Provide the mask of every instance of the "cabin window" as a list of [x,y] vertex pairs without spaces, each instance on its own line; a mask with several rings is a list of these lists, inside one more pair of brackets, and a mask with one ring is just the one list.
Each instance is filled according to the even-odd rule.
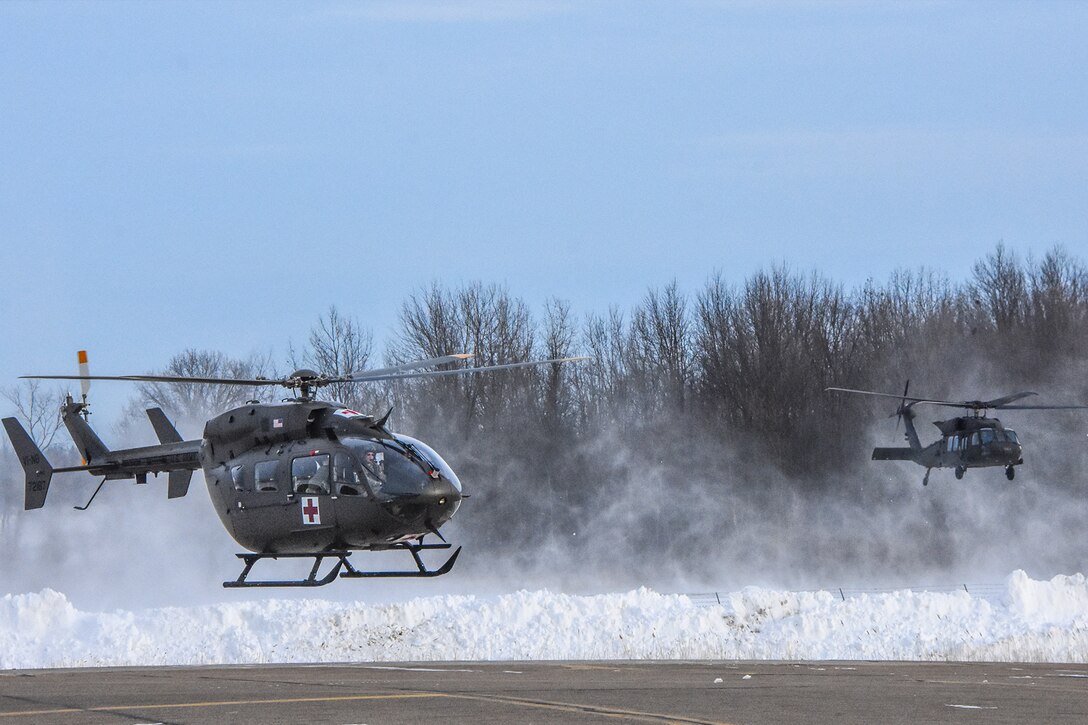
[[955,444],[956,440],[954,436],[947,439],[947,452],[951,452],[955,450]]
[[970,442],[970,446],[978,446],[979,442],[979,434],[980,433],[976,432],[971,435]]
[[329,454],[322,454],[296,458],[292,460],[291,470],[292,480],[292,491],[301,494],[329,494]]
[[277,490],[277,485],[276,478],[278,466],[278,461],[262,461],[255,464],[255,476],[256,490],[260,492],[273,492]]
[[988,445],[994,441],[994,430],[990,429],[984,429],[980,431],[980,440],[983,445]]
[[362,485],[358,467],[353,458],[346,453],[340,452],[335,454],[333,461],[333,482],[336,490],[339,494],[353,496],[364,495],[365,490]]
[[237,465],[230,468],[230,473],[234,488],[237,491],[244,491],[244,469],[242,465]]

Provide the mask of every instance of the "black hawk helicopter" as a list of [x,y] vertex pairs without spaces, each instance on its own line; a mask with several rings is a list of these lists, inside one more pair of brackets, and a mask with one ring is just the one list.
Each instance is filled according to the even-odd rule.
[[[894,416],[903,422],[909,447],[877,447],[873,449],[872,460],[891,461],[912,461],[927,468],[922,483],[927,486],[931,469],[952,467],[956,479],[962,479],[968,468],[1003,466],[1008,480],[1015,479],[1015,466],[1023,463],[1022,446],[1015,431],[1007,427],[998,419],[985,416],[987,410],[1064,410],[1088,408],[1084,405],[1012,405],[1017,401],[1038,394],[1034,392],[1020,392],[990,400],[972,400],[954,401],[908,396],[910,381],[908,380],[901,395],[835,387],[825,388],[829,391],[893,398],[900,401]],[[921,445],[914,423],[916,405],[933,405],[966,409],[969,414],[941,421],[933,421],[943,435],[940,439],[926,446]]]
[[[25,473],[25,510],[43,507],[53,473],[81,471],[104,477],[82,511],[88,507],[106,480],[129,479],[146,484],[148,474],[168,473],[167,497],[186,496],[193,471],[202,468],[213,507],[230,535],[251,553],[236,554],[245,564],[237,580],[224,582],[224,587],[319,586],[340,578],[397,577],[433,577],[449,573],[462,549],[458,548],[438,569],[427,569],[420,555],[421,551],[452,548],[438,531],[456,513],[464,495],[458,477],[437,452],[419,440],[389,430],[386,426],[391,410],[379,419],[314,397],[314,391],[334,383],[383,381],[470,374],[584,360],[580,357],[414,372],[420,369],[463,362],[473,355],[454,354],[334,377],[303,368],[281,379],[244,379],[158,375],[90,376],[85,351],[79,352],[80,375],[37,375],[24,378],[82,381],[82,403],[68,395],[61,409],[62,419],[82,457],[84,465],[54,468],[16,418],[6,418],[2,421]],[[184,441],[160,407],[145,411],[161,444],[111,451],[89,426],[87,395],[91,380],[285,387],[296,395],[278,404],[253,401],[208,420],[201,439]],[[265,558],[313,558],[309,577],[299,580],[252,581],[247,578],[255,563]],[[353,551],[404,550],[412,556],[416,568],[405,571],[359,571],[347,560]],[[335,561],[330,571],[319,579],[318,573],[325,558]],[[423,543],[427,534],[432,534],[442,543]]]

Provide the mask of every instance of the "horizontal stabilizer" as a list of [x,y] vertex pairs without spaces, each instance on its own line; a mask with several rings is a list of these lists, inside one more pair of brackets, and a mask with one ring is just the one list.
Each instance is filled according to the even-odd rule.
[[913,461],[915,457],[915,451],[908,447],[878,447],[873,449],[872,460],[885,460],[883,461],[896,460]]
[[54,470],[44,455],[16,418],[3,418],[3,424],[25,474],[25,510],[41,508],[45,502],[51,478]]
[[183,497],[187,494],[193,472],[190,470],[171,470],[168,476],[168,498],[172,499]]

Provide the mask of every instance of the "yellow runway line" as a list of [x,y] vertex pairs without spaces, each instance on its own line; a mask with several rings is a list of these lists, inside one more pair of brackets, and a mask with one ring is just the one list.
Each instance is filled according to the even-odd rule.
[[0,717],[28,717],[42,715],[94,712],[137,711],[157,709],[174,709],[273,704],[291,704],[375,700],[414,699],[444,697],[438,693],[409,693],[407,694],[369,695],[314,697],[302,698],[261,699],[158,704],[100,706],[85,708],[66,708],[31,710],[0,712]]
[[446,693],[445,697],[514,705],[604,717],[621,718],[634,721],[691,725],[731,725],[723,722],[703,720],[689,717],[580,704],[518,698],[507,696]]
[[153,710],[222,707],[254,705],[299,704],[378,700],[399,700],[440,698],[469,700],[488,703],[549,710],[599,717],[618,718],[643,722],[697,725],[730,725],[725,723],[680,716],[572,703],[527,699],[507,696],[461,693],[434,693],[419,692],[381,695],[359,695],[289,698],[209,701],[181,703],[159,703],[89,707],[85,708],[57,708],[0,712],[0,718],[29,717],[96,712],[137,712]]

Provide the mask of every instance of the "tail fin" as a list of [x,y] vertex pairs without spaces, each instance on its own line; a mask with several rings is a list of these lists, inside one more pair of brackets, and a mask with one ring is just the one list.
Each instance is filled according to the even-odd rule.
[[44,505],[53,472],[53,468],[30,436],[16,418],[4,418],[2,422],[26,476],[24,509],[28,510],[40,508]]
[[85,463],[90,463],[102,460],[110,451],[93,430],[81,414],[87,407],[85,403],[75,403],[70,396],[62,407],[63,421]]
[[182,442],[182,437],[167,417],[161,408],[152,408],[145,411],[151,423],[160,442],[164,444],[178,442]]

